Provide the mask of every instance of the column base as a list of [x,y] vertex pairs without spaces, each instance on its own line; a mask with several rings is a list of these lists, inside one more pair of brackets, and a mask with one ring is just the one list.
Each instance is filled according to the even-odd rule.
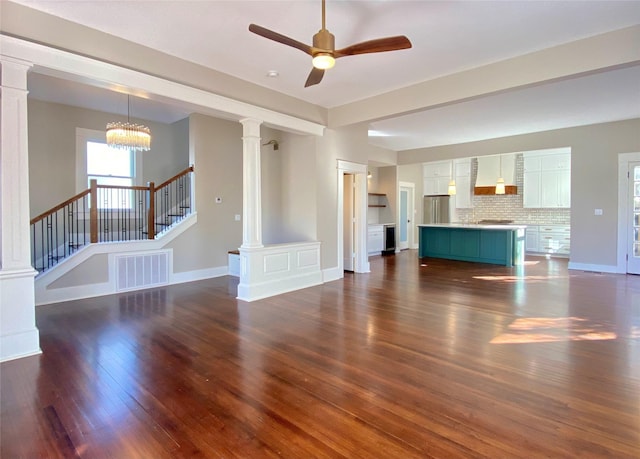
[[40,354],[41,350],[39,346],[39,333],[35,325],[35,305],[34,278],[37,272],[31,269],[7,270],[0,270],[0,315],[1,319],[0,328],[0,361],[5,361],[33,355]]
[[322,283],[322,273],[320,269],[320,242],[307,242],[270,245],[262,248],[252,249],[240,248],[240,279],[237,298],[246,301],[252,301],[320,284]]

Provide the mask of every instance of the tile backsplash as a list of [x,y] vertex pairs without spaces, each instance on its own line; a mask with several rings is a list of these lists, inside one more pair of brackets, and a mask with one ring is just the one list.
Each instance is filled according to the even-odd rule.
[[[464,222],[473,222],[490,219],[512,220],[516,223],[529,224],[545,224],[570,225],[570,209],[536,208],[523,208],[523,184],[524,160],[522,154],[517,154],[516,159],[516,183],[518,195],[472,195],[473,209],[457,209],[457,221]],[[471,183],[475,185],[478,167],[477,159],[473,157],[471,165]]]

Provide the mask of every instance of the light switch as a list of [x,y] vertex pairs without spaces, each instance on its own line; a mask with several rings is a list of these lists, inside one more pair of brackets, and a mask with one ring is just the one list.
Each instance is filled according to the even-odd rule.
[[222,203],[222,199],[221,197],[217,197],[216,196],[215,201],[217,204]]
[[241,221],[241,215],[239,214],[235,214],[235,221]]
[[603,214],[603,210],[601,209],[595,209],[594,211],[594,215],[598,216],[602,216]]

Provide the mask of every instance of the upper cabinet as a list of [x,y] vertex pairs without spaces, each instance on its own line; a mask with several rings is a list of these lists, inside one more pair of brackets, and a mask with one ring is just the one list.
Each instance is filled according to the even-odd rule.
[[423,176],[424,180],[423,187],[423,195],[444,195],[448,194],[448,185],[452,175],[452,161],[444,161],[425,163],[423,165]]
[[463,159],[457,159],[453,161],[454,174],[454,178],[456,186],[455,204],[456,208],[472,208],[471,165],[471,158],[465,158]]
[[523,207],[528,208],[571,208],[570,194],[571,182],[571,153],[567,148],[557,150],[548,150],[524,153],[524,174]]

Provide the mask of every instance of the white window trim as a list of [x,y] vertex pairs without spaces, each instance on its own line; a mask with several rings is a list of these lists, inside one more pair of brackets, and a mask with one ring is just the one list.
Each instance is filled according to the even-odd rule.
[[[83,128],[76,128],[76,193],[79,193],[87,189],[87,155],[86,146],[88,141],[106,142],[106,135],[105,131],[95,130]],[[133,186],[141,186],[143,174],[142,169],[142,156],[134,152],[134,171]]]

